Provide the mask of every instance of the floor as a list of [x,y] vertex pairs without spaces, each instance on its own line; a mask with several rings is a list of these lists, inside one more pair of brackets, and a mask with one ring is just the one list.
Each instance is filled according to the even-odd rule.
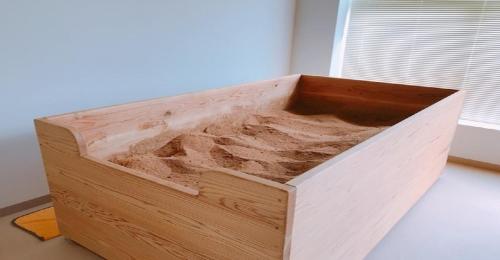
[[368,256],[367,260],[398,259],[452,259],[456,260],[463,259],[479,259],[483,260],[500,259],[500,173],[463,166],[449,163],[440,179],[432,187],[408,213],[399,222]]
[[[500,259],[500,174],[485,170],[449,163],[440,179],[426,194],[390,232],[368,256],[368,260],[415,259],[483,259]],[[43,242],[32,236],[12,226],[11,222],[16,216],[25,214],[39,208],[47,207],[49,204],[0,218],[0,259],[48,259],[55,260],[70,259],[74,260],[85,259],[100,259],[97,255],[76,244],[61,237]]]

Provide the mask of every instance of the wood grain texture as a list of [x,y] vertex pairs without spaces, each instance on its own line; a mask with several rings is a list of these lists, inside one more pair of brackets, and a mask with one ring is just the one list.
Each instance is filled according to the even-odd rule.
[[363,125],[380,125],[381,123],[387,125],[393,125],[448,96],[456,91],[451,89],[423,87],[356,80],[303,75],[300,80],[294,93],[295,102],[290,105],[290,109],[303,113],[310,113],[314,114],[321,113],[333,113],[345,120]]
[[80,144],[86,147],[86,153],[95,157],[105,159],[112,154],[127,151],[128,147],[140,140],[155,136],[164,131],[175,131],[181,129],[185,130],[207,122],[211,122],[214,118],[230,113],[235,109],[249,108],[257,110],[272,107],[285,107],[287,101],[299,79],[300,75],[292,75],[273,80],[269,80],[229,87],[175,96],[161,98],[89,110],[50,117],[50,121],[60,125],[70,126],[82,137]]
[[[445,164],[451,140],[454,133],[463,102],[464,91],[458,91],[432,105],[399,123],[366,141],[287,183],[297,188],[292,237],[291,259],[362,259],[436,180]],[[433,96],[429,102],[434,102]]]
[[[54,132],[55,125],[37,119],[36,124],[51,194],[55,202],[56,215],[63,234],[107,258],[119,258],[123,256],[134,259],[282,259],[285,246],[286,217],[289,193],[293,192],[293,188],[278,183],[270,185],[249,180],[241,176],[224,173],[210,173],[202,177],[200,193],[195,195],[176,190],[151,180],[127,173],[126,169],[86,156],[76,156],[73,152],[78,149],[70,147],[77,144],[71,132],[60,129]],[[50,133],[58,133],[54,137]]]
[[[59,227],[63,235],[109,259],[362,259],[430,186],[435,181],[444,165],[463,100],[463,91],[300,75],[292,75],[278,79],[207,91],[49,117],[34,120]],[[141,140],[158,134],[163,131],[183,131],[241,108],[258,110],[271,108],[290,109],[300,113],[333,113],[346,120],[361,124],[382,123],[392,127],[312,169],[284,184],[235,171],[202,172],[198,190],[190,188],[107,161],[109,155],[122,151]]]

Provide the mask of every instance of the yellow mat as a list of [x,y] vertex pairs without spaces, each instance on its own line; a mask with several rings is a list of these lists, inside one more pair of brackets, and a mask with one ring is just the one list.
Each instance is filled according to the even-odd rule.
[[55,212],[53,206],[48,208],[42,209],[17,218],[13,220],[13,224],[18,227],[34,235],[43,241],[51,239],[60,235],[60,232],[56,222]]

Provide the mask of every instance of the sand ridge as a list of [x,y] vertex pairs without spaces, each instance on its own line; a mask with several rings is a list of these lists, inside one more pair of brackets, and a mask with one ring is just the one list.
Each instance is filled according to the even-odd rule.
[[361,126],[346,122],[331,114],[313,115],[301,115],[286,111],[269,111],[257,113],[237,113],[226,115],[206,126],[181,133],[165,133],[153,138],[144,141],[137,145],[132,147],[128,153],[114,156],[111,161],[126,167],[138,170],[197,190],[201,172],[209,170],[222,171],[229,169],[257,176],[278,182],[284,183],[385,129],[383,126]]

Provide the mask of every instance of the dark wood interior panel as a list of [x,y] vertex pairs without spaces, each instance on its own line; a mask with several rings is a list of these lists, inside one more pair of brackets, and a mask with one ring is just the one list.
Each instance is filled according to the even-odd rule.
[[302,75],[299,81],[293,97],[290,102],[288,109],[297,113],[308,114],[334,113],[342,119],[363,125],[393,125],[448,96],[456,92],[458,90],[427,87],[420,87],[407,85],[334,78]]

